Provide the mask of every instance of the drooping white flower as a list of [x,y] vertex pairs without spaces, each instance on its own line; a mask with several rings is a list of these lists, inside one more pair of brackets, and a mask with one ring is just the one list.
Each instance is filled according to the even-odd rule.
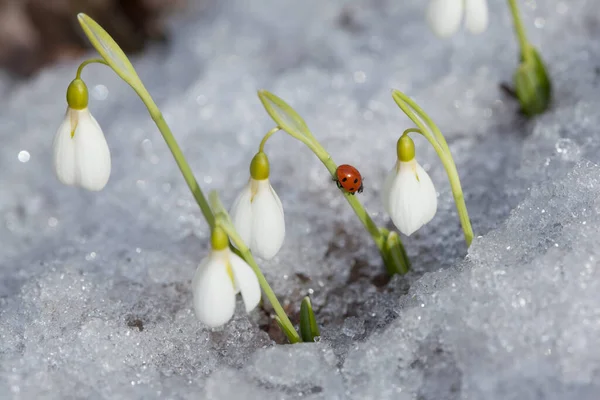
[[[404,234],[409,236],[434,218],[437,210],[437,195],[434,185],[426,171],[421,167],[414,157],[414,143],[407,135],[403,135],[398,142],[398,160],[386,178],[382,192],[382,198],[385,210],[390,216],[395,226]],[[412,145],[412,153],[410,150]]]
[[[101,128],[87,108],[87,90],[82,81],[76,79],[69,87],[67,97],[69,105],[64,119],[56,133],[53,144],[53,162],[55,172],[60,182],[67,185],[79,186],[91,191],[99,191],[107,184],[111,170],[111,160],[109,148]],[[72,87],[77,87],[80,92],[73,94]],[[79,81],[79,85],[73,85]]]
[[249,265],[241,258],[226,247],[221,249],[212,249],[210,254],[201,262],[196,271],[192,282],[193,292],[193,302],[195,313],[198,319],[206,325],[212,328],[223,325],[231,319],[234,313],[237,293],[241,293],[245,306],[246,312],[250,312],[259,304],[261,297],[261,290],[257,277]]
[[426,18],[433,32],[440,37],[447,37],[453,35],[459,28],[464,15],[465,26],[471,33],[476,34],[484,32],[487,28],[489,18],[487,0],[431,0],[428,6]]
[[268,175],[268,161],[264,153],[259,152],[254,158],[251,164],[251,176],[247,184],[235,200],[230,212],[234,226],[242,239],[255,255],[267,260],[273,258],[281,248],[285,237],[285,226],[284,213],[281,201],[269,182]]

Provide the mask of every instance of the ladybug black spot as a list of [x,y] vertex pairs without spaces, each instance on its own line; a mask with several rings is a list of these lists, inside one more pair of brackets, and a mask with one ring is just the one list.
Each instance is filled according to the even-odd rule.
[[354,181],[355,184],[358,183],[358,179],[356,178]]
[[353,192],[355,191],[355,188],[351,187],[353,188],[349,188],[348,191],[352,193]]
[[342,180],[342,182],[346,182],[347,181],[347,177],[344,177]]

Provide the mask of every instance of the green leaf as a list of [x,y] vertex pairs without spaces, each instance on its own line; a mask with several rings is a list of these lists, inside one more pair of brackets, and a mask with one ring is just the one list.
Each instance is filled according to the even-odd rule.
[[299,343],[299,339],[296,331],[291,331],[282,323],[281,319],[277,316],[274,316],[275,320],[280,328],[284,333],[288,339],[291,344]]
[[278,126],[291,135],[303,141],[303,137],[307,139],[312,140],[313,137],[305,122],[299,114],[281,98],[265,90],[259,90],[258,95],[263,105],[268,113]]
[[300,331],[303,342],[314,342],[315,338],[320,336],[319,330],[309,297],[307,295],[302,301],[301,305],[300,318]]
[[114,71],[124,80],[136,90],[143,89],[142,83],[133,66],[123,51],[110,35],[95,21],[90,17],[83,13],[79,13],[78,16],[79,23],[93,46]]
[[517,70],[514,77],[515,91],[524,113],[528,116],[532,116],[542,113],[547,110],[550,105],[552,96],[552,86],[545,65],[536,49],[532,47],[528,47],[522,57],[522,61]]

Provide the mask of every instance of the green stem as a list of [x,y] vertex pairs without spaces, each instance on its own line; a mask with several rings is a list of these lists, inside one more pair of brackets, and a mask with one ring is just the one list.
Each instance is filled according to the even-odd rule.
[[[273,308],[276,314],[280,318],[280,323],[287,328],[284,332],[290,332],[294,336],[290,337],[288,335],[288,340],[293,344],[301,341],[299,336],[293,325],[286,314],[283,308],[279,302],[275,294],[271,288],[262,272],[253,258],[249,250],[246,247],[244,250],[240,250],[242,257],[248,263],[255,273],[262,289]],[[238,245],[237,239],[230,235],[230,236],[237,247]]]
[[[411,119],[415,118],[423,122],[430,128],[434,135],[437,141],[450,156],[450,151],[449,147],[445,138],[441,133],[441,132],[433,121],[417,103],[409,97],[399,91],[395,91],[394,94],[396,94],[400,97],[403,102],[408,104],[410,108],[407,110],[411,111],[412,116],[408,115]],[[412,113],[413,109],[417,114]],[[408,131],[415,128],[410,128],[406,131]],[[403,107],[403,109],[406,114],[406,110]],[[415,132],[420,133],[418,129]]]
[[[417,132],[424,136],[432,145],[446,170],[464,234],[467,246],[470,246],[473,238],[473,233],[457,169],[446,141],[439,129],[424,111],[409,98],[401,92],[394,90],[393,95],[394,100],[403,111],[420,129],[410,128],[404,132]],[[418,116],[413,112],[413,108],[420,115]]]
[[[202,212],[205,219],[212,230],[215,225],[214,216],[206,199],[194,175],[170,129],[158,107],[150,95],[144,87],[138,88],[132,86],[140,98],[147,108],[152,118],[156,124],[172,154],[186,182]],[[99,63],[110,66],[107,62],[101,59],[90,59],[83,62],[79,67],[77,71],[77,78],[79,78],[82,72],[84,67],[92,63]]]
[[[336,179],[336,175],[337,167],[327,152],[316,139],[312,134],[304,121],[293,108],[288,105],[284,100],[265,90],[260,90],[258,94],[261,101],[267,112],[279,127],[293,137],[305,144],[321,161],[327,168],[334,180]],[[388,263],[390,258],[386,255],[385,244],[387,239],[372,220],[356,196],[345,193],[344,196],[379,248],[381,255],[386,267],[390,267]],[[403,265],[399,267],[402,270],[408,270],[410,264],[407,258],[403,256]],[[402,247],[402,255],[406,254]],[[399,246],[403,246],[400,241]]]
[[509,6],[514,22],[514,26],[515,30],[520,46],[523,57],[525,57],[527,53],[526,49],[529,47],[528,42],[525,31],[524,26],[522,22],[516,0],[508,0]]
[[270,137],[281,129],[280,127],[276,127],[267,132],[267,133],[263,138],[260,143],[259,150],[259,152],[264,152],[264,147],[267,141]]
[[142,99],[150,111],[151,115],[175,159],[177,164],[205,219],[212,230],[215,225],[214,216],[206,199],[194,175],[171,131],[160,111],[151,98],[146,99]]
[[[398,243],[402,253],[401,265],[398,271],[395,270],[395,265],[390,265],[392,260],[388,260],[387,254],[388,252],[385,246],[387,238],[371,218],[366,210],[355,195],[344,192],[344,196],[356,215],[372,238],[381,253],[386,268],[390,274],[397,273],[405,274],[409,269],[410,265],[406,252],[400,239],[398,237]],[[308,140],[301,140],[307,145],[326,167],[334,179],[337,179],[336,174],[337,166],[327,151],[315,140]]]
[[81,78],[81,74],[83,70],[84,67],[90,64],[95,63],[103,64],[104,65],[109,66],[109,64],[103,59],[97,58],[93,58],[95,59],[88,59],[81,63],[77,70],[76,74],[76,78],[79,79]]
[[[379,249],[383,250],[385,239],[378,227],[371,218],[356,196],[349,193],[344,192],[344,196],[367,231],[372,237]],[[313,152],[325,166],[333,178],[337,179],[336,174],[337,166],[329,154],[318,142],[308,140],[304,142]]]
[[417,128],[407,128],[403,133],[403,135],[410,133],[417,133],[421,134],[421,130]]
[[463,193],[461,187],[459,176],[451,156],[443,150],[443,149],[428,130],[415,130],[413,131],[419,133],[423,136],[431,143],[447,172],[451,188],[454,198],[467,245],[470,246],[473,238],[473,233],[465,202]]
[[248,263],[255,273],[262,289],[280,320],[280,323],[286,327],[284,331],[292,333],[292,337],[287,336],[291,343],[296,343],[300,342],[300,337],[286,314],[284,310],[253,257],[249,249],[238,234],[233,226],[229,215],[218,197],[217,193],[213,191],[209,194],[210,202],[215,213],[218,216],[217,223],[227,234],[239,251],[242,258]]
[[410,266],[408,263],[408,257],[401,241],[399,234],[395,232],[390,232],[386,229],[382,227],[382,232],[387,237],[385,245],[386,250],[385,254],[390,260],[386,263],[386,267],[390,275],[398,274],[402,275],[408,273]]

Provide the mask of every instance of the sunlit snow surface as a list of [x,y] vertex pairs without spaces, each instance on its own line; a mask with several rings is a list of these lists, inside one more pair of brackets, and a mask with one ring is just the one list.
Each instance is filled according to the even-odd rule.
[[557,98],[551,111],[529,122],[517,114],[516,104],[497,87],[511,79],[517,60],[517,49],[505,1],[491,1],[491,26],[479,37],[461,32],[445,42],[434,37],[424,23],[425,0],[300,1],[238,0],[198,5],[172,21],[172,42],[132,61],[163,111],[204,190],[217,189],[229,205],[246,181],[249,162],[261,138],[273,125],[257,99],[256,89],[268,88],[294,106],[338,163],[353,163],[365,175],[365,192],[359,196],[378,223],[387,224],[379,197],[382,180],[395,161],[394,145],[400,132],[412,125],[391,100],[392,86],[412,96],[443,129],[455,158],[477,238],[467,253],[444,170],[431,147],[417,137],[417,158],[429,172],[439,192],[439,211],[432,222],[404,242],[414,265],[411,274],[386,281],[377,250],[319,161],[300,143],[280,133],[267,142],[273,182],[286,210],[287,238],[277,258],[260,265],[294,319],[301,297],[310,292],[324,336],[318,344],[276,346],[265,331],[269,321],[263,309],[246,316],[240,303],[235,319],[221,330],[208,331],[193,317],[190,284],[196,265],[207,250],[207,227],[169,152],[139,99],[107,67],[90,65],[83,73],[91,92],[91,110],[106,132],[113,157],[112,181],[98,194],[59,185],[51,170],[51,142],[65,111],[64,91],[75,73],[76,63],[49,68],[32,81],[18,84],[2,79],[0,107],[0,397],[20,399],[432,399],[596,399],[600,390],[600,166],[600,4],[596,1],[522,1],[526,28],[548,63]]

